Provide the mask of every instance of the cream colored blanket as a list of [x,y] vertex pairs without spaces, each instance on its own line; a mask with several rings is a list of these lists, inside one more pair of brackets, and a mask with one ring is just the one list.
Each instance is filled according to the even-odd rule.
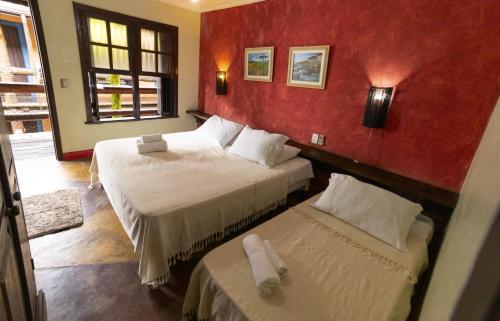
[[[394,321],[406,320],[410,309],[410,298],[418,276],[427,267],[427,252],[425,239],[415,235],[410,235],[408,241],[409,252],[405,253],[395,249],[334,217],[309,207],[316,197],[293,208],[237,238],[219,247],[206,255],[193,272],[183,307],[183,320],[252,321]],[[263,297],[258,295],[249,263],[242,248],[242,238],[250,232],[270,240],[289,269],[287,276],[271,296]]]
[[179,260],[188,260],[194,252],[201,250],[211,242],[218,240],[230,232],[236,230],[286,201],[288,186],[288,178],[284,170],[268,168],[228,154],[221,149],[206,142],[193,132],[162,135],[169,144],[169,151],[142,155],[137,153],[135,138],[104,141],[96,144],[90,173],[99,178],[118,216],[140,256],[139,274],[143,282],[156,285],[166,282],[169,272],[169,267]]

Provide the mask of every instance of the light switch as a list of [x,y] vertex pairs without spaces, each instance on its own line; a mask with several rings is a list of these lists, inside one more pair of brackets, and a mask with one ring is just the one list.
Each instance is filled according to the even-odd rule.
[[60,78],[60,84],[61,88],[67,88],[69,85],[69,80],[65,78]]
[[311,139],[311,143],[313,144],[320,145],[324,145],[325,143],[325,136],[320,134],[314,133],[313,132]]
[[318,134],[314,133],[313,132],[311,139],[311,143],[314,144],[318,144],[319,136]]

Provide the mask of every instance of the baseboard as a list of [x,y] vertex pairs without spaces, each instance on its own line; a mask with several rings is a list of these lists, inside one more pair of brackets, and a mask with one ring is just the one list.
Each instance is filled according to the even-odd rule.
[[88,149],[90,150],[77,151],[65,153],[63,155],[63,160],[68,161],[77,160],[79,159],[92,157],[93,153],[93,149]]

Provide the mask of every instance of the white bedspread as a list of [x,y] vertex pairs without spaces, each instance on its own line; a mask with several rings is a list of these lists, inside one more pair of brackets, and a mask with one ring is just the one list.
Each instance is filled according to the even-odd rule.
[[[198,265],[192,275],[184,303],[182,320],[187,321],[346,321],[405,321],[410,310],[410,300],[417,278],[427,265],[427,250],[425,238],[411,233],[407,240],[408,252],[402,252],[333,216],[314,209],[310,205],[317,196],[290,209],[274,218],[208,253]],[[252,276],[252,270],[242,247],[242,239],[251,232],[265,239],[269,239],[288,267],[288,274],[267,298],[259,296]]]
[[169,267],[179,260],[187,260],[195,252],[255,219],[286,201],[288,186],[288,177],[283,169],[271,169],[228,154],[218,147],[209,144],[191,132],[162,135],[169,144],[169,152],[141,155],[136,152],[135,138],[104,141],[96,144],[91,169],[93,175],[98,174],[112,205],[140,256],[139,275],[144,283],[157,284],[164,283],[169,273]]

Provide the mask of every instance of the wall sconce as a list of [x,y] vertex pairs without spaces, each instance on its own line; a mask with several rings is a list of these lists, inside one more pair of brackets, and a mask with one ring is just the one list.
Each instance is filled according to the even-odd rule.
[[216,94],[219,95],[226,95],[227,91],[227,82],[226,71],[217,71],[216,74]]
[[363,126],[371,128],[384,128],[385,123],[387,115],[392,99],[394,91],[394,87],[379,87],[371,86],[368,95],[368,99],[365,111],[364,116]]

